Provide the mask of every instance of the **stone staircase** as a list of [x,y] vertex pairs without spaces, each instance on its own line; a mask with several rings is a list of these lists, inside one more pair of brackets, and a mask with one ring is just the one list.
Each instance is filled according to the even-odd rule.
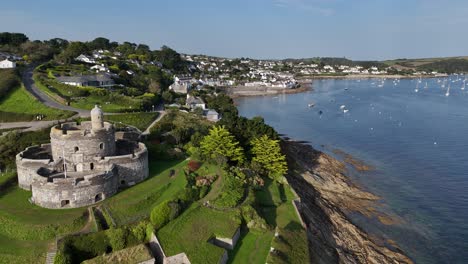
[[54,243],[50,245],[48,250],[47,252],[46,259],[45,263],[48,264],[54,264],[54,260],[57,253],[57,238]]
[[57,251],[55,250],[53,251],[51,251],[47,252],[46,261],[45,263],[48,264],[54,264],[54,260],[57,253]]

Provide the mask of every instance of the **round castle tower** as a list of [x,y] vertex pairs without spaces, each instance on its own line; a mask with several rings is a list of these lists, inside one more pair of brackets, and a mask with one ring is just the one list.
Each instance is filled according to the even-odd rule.
[[75,123],[67,123],[53,127],[50,134],[51,138],[52,157],[56,161],[64,159],[65,165],[67,171],[85,171],[94,170],[96,159],[102,158],[108,156],[113,156],[116,154],[115,133],[113,125],[103,121],[103,111],[96,105],[91,112],[91,122],[82,122],[79,126]]

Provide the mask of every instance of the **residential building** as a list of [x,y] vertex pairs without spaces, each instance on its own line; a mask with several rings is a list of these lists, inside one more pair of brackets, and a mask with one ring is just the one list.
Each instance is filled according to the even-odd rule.
[[2,61],[0,61],[0,69],[5,69],[16,68],[16,63],[13,61],[8,60],[10,59],[6,59]]
[[203,115],[206,119],[210,121],[215,122],[219,121],[221,117],[220,118],[220,114],[216,111],[212,109],[206,109],[205,111],[204,109]]
[[192,110],[197,109],[195,108],[200,108],[204,110],[205,110],[206,106],[205,102],[200,98],[198,97],[192,96],[189,94],[187,94],[186,105],[186,106]]
[[97,62],[93,59],[93,58],[83,54],[80,55],[74,59],[77,61],[81,61],[81,62],[93,64]]
[[84,86],[105,87],[111,87],[115,85],[115,83],[113,79],[107,74],[100,74],[96,75],[92,75],[74,76],[62,76],[57,78],[57,82],[58,81],[65,84],[73,86]]

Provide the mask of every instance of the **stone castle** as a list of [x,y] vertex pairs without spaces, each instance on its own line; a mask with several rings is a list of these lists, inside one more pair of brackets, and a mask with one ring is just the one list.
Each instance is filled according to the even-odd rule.
[[52,127],[50,134],[51,143],[30,147],[17,155],[16,160],[19,186],[24,189],[32,191],[32,202],[39,206],[47,208],[72,208],[86,206],[93,204],[114,195],[121,187],[130,186],[147,178],[149,173],[148,164],[148,153],[145,145],[134,139],[125,132],[116,132],[113,125],[103,121],[103,111],[97,106],[91,110],[91,121],[78,123],[70,122]]

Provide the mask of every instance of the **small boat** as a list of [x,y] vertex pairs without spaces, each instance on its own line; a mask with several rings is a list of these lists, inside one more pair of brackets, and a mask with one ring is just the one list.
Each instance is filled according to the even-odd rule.
[[343,112],[344,113],[346,113],[350,111],[348,109],[344,109]]
[[341,110],[345,109],[346,106],[345,105],[341,105],[340,108]]
[[310,108],[314,107],[316,105],[313,103],[309,103],[308,106]]
[[450,94],[450,85],[449,85],[447,90],[445,94],[445,95],[447,98]]

